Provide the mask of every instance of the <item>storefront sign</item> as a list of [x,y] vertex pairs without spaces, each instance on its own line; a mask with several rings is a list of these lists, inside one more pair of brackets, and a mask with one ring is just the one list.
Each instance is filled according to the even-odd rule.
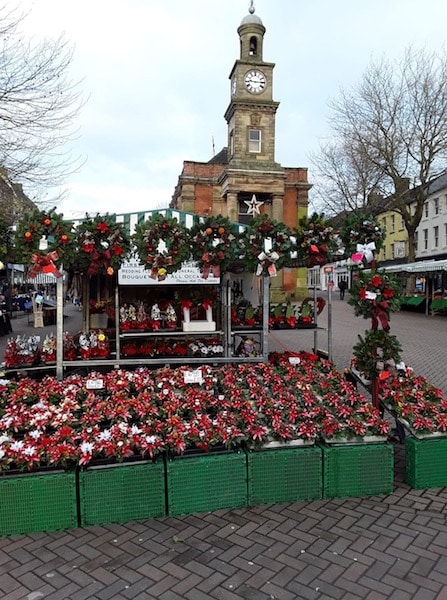
[[189,261],[184,263],[181,269],[171,274],[168,274],[164,280],[160,281],[152,278],[150,270],[146,269],[136,260],[131,260],[124,263],[118,272],[118,285],[170,285],[193,284],[210,284],[215,285],[220,283],[220,279],[211,275],[206,279],[203,278],[199,269],[194,261]]

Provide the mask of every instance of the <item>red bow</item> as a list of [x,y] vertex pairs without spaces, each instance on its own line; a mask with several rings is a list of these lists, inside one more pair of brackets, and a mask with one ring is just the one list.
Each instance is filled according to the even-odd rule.
[[373,301],[373,307],[371,312],[372,328],[373,330],[377,330],[380,322],[384,331],[387,332],[390,330],[388,315],[389,303],[385,301],[379,302]]
[[326,246],[322,246],[318,247],[319,246],[313,244],[309,246],[309,268],[318,265],[324,265],[326,262],[326,258],[327,250]]
[[58,255],[56,251],[52,251],[46,255],[40,254],[33,254],[31,257],[31,262],[34,264],[28,274],[30,278],[34,278],[39,273],[52,274],[58,278],[62,276],[54,263],[58,259]]
[[109,249],[104,252],[100,253],[96,251],[93,253],[91,262],[86,275],[91,276],[97,274],[100,268],[101,264],[104,266],[105,272],[110,265],[111,253]]

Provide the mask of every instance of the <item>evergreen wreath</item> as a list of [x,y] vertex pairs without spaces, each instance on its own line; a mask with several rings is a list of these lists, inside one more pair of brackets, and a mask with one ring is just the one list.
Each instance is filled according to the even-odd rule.
[[304,216],[299,221],[298,227],[295,231],[296,235],[296,250],[297,256],[296,260],[297,266],[313,267],[319,265],[327,264],[328,256],[335,251],[337,246],[333,232],[333,228],[328,225],[324,218],[324,214],[313,213],[311,217]]
[[383,246],[386,234],[381,228],[377,220],[372,214],[363,212],[352,212],[346,219],[340,231],[340,237],[345,249],[345,256],[350,256],[357,251],[357,244],[364,245],[374,243],[376,252],[380,250]]
[[358,335],[358,341],[353,348],[353,355],[356,361],[355,363],[358,370],[366,375],[368,379],[372,380],[376,378],[379,372],[378,363],[392,361],[399,363],[401,359],[400,355],[402,348],[396,337],[383,330],[367,330],[364,337]]
[[195,225],[190,232],[190,249],[193,260],[195,260],[202,273],[202,278],[207,279],[210,273],[216,277],[220,277],[221,273],[225,272],[231,263],[239,257],[239,251],[238,240],[239,236],[236,225],[227,218],[221,215],[205,218],[202,222]]
[[365,318],[371,318],[373,330],[377,329],[380,323],[385,331],[389,330],[389,313],[400,310],[399,285],[397,281],[392,275],[388,274],[384,271],[372,270],[358,270],[357,277],[353,281],[348,302],[353,307],[356,316],[362,315]]
[[265,275],[274,276],[278,270],[285,266],[292,266],[292,253],[296,246],[292,242],[292,231],[285,225],[272,219],[266,215],[260,215],[252,220],[250,224],[247,228],[241,235],[241,248],[243,253],[244,261],[248,271],[256,273],[258,275]]
[[25,215],[18,223],[15,234],[15,248],[16,260],[30,266],[29,276],[33,277],[41,272],[52,273],[56,276],[60,276],[58,269],[63,262],[67,267],[71,263],[75,254],[73,224],[69,221],[63,221],[63,214],[57,214],[54,208],[48,211],[36,209]]
[[123,262],[130,255],[130,238],[122,223],[116,223],[116,215],[97,215],[92,218],[86,217],[77,228],[77,242],[78,250],[76,267],[90,276],[102,273],[110,276],[114,274],[115,270],[119,269]]
[[188,231],[185,226],[181,225],[176,218],[169,218],[157,212],[144,222],[136,225],[132,239],[135,245],[137,254],[145,269],[151,270],[151,278],[161,281],[165,279],[168,273],[173,273],[181,268],[183,262],[189,259],[190,255]]

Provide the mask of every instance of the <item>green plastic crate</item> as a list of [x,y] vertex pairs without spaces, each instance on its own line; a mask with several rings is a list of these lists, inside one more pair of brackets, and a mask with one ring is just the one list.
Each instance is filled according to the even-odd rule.
[[50,532],[60,530],[77,528],[78,524],[76,486],[76,477],[75,472],[49,472],[12,475],[7,474],[0,476],[0,536],[7,536],[40,532]]
[[191,514],[216,510],[224,508],[235,508],[247,506],[247,476],[246,457],[244,453],[222,452],[222,453],[175,457],[172,461],[167,461],[167,483],[168,515],[175,515]]
[[352,445],[328,446],[322,445],[323,457],[323,498],[331,498],[360,497],[374,495],[390,494],[393,490],[394,472],[394,453],[392,445],[387,443]]
[[107,524],[162,517],[166,515],[165,478],[165,470],[163,460],[153,463],[148,461],[130,464],[123,463],[101,466],[90,467],[79,473],[79,488],[80,522],[82,526]]
[[419,440],[409,435],[405,437],[405,482],[414,489],[434,488],[447,486],[447,438],[436,438]]
[[322,498],[322,452],[320,447],[315,446],[291,448],[270,449],[247,453],[248,469],[248,501],[251,506],[262,504],[268,504],[318,499]]

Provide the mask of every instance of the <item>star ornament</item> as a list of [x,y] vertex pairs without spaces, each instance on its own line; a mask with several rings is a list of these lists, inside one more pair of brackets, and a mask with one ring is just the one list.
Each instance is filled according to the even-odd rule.
[[252,200],[244,200],[244,203],[248,206],[247,213],[248,214],[256,215],[260,215],[260,207],[265,203],[262,201],[258,201],[254,193],[251,199]]

